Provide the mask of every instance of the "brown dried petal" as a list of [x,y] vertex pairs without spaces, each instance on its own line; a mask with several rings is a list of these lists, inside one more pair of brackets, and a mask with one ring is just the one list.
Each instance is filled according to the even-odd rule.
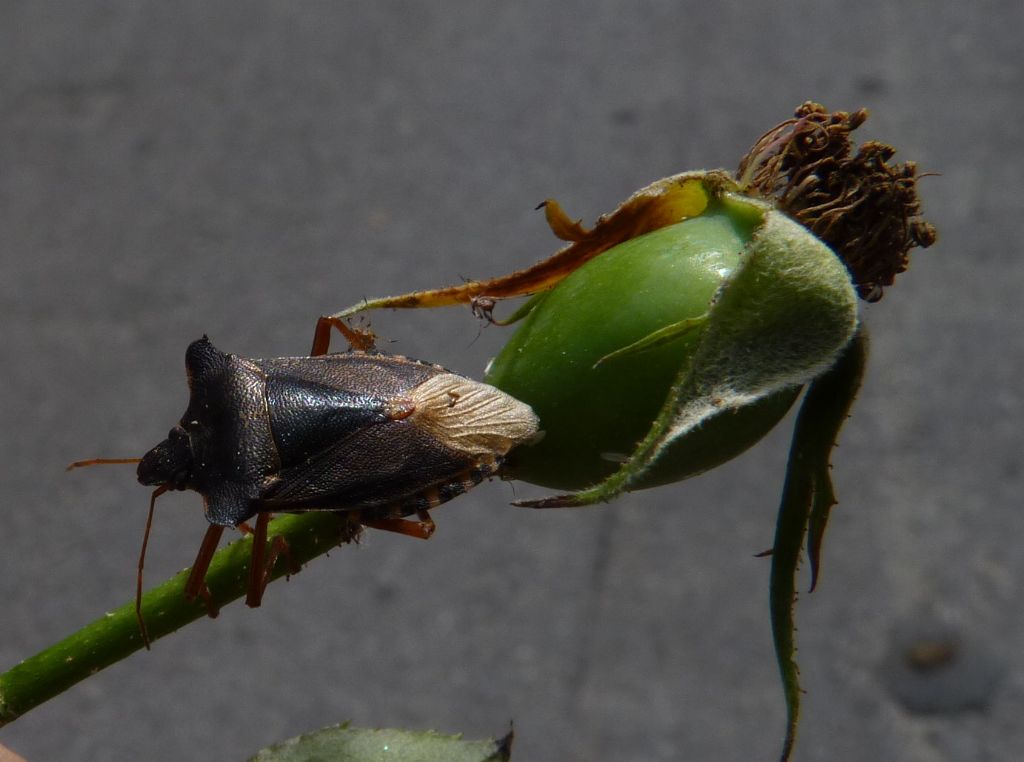
[[898,273],[907,269],[910,248],[933,245],[937,237],[935,228],[920,217],[920,203],[916,192],[917,168],[913,162],[889,164],[896,149],[876,141],[864,142],[854,154],[850,133],[866,121],[868,112],[864,109],[853,112],[829,112],[821,105],[809,102],[798,108],[793,119],[785,121],[762,136],[743,160],[736,172],[741,186],[770,199],[827,243],[846,264],[862,298],[876,302]]

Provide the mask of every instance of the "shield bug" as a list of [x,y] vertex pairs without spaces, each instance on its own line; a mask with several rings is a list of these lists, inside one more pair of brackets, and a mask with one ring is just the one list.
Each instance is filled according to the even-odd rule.
[[[141,611],[142,567],[156,498],[168,490],[194,490],[202,496],[209,526],[185,587],[186,598],[209,597],[203,578],[225,528],[234,526],[254,534],[246,604],[258,607],[276,559],[288,550],[279,537],[267,547],[267,525],[273,512],[343,511],[360,524],[426,539],[435,529],[428,511],[498,474],[508,450],[537,436],[538,420],[530,407],[494,387],[460,376],[436,365],[374,351],[366,334],[349,330],[354,351],[307,357],[248,359],[221,352],[205,337],[189,345],[185,360],[191,399],[184,415],[163,440],[140,459],[99,459],[74,463],[72,467],[115,462],[138,462],[138,480],[154,489],[139,563],[136,608],[144,640],[149,644]],[[254,530],[245,522],[256,517]]]

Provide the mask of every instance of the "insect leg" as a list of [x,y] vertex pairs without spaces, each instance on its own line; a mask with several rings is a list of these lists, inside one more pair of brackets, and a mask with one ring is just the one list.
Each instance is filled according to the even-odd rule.
[[398,518],[374,519],[360,520],[364,526],[385,531],[389,531],[404,535],[421,539],[429,539],[436,529],[436,525],[426,510],[417,511],[418,521]]
[[259,607],[264,587],[263,583],[264,569],[264,554],[266,550],[267,526],[270,516],[270,512],[260,512],[257,517],[256,527],[253,533],[249,577],[246,600],[246,605],[252,607]]
[[253,534],[253,547],[246,601],[246,605],[253,608],[260,606],[263,594],[270,581],[273,569],[279,557],[283,554],[289,566],[289,574],[296,573],[302,569],[291,558],[287,541],[282,535],[275,536],[270,542],[269,550],[267,546],[267,529],[271,516],[269,512],[261,512],[258,516],[255,530],[251,530],[247,525],[239,525],[244,527],[243,531],[247,530]]
[[205,576],[225,528],[219,525],[211,525],[205,535],[185,586],[184,593],[185,599],[190,602],[201,597],[205,602],[208,615],[213,619],[220,612],[212,605],[210,593],[205,583]]
[[331,329],[336,328],[345,338],[353,349],[369,352],[375,348],[375,337],[372,331],[353,328],[346,323],[343,318],[336,315],[319,317],[316,327],[310,356],[319,356],[328,353],[330,343]]

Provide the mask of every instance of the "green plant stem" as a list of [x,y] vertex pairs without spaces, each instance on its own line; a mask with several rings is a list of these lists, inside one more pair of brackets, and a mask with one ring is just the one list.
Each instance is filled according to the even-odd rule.
[[[133,601],[104,615],[63,640],[18,664],[0,676],[0,727],[12,722],[33,708],[66,690],[78,682],[144,647]],[[349,542],[359,534],[360,526],[344,515],[326,512],[277,516],[269,525],[269,536],[282,535],[287,541],[292,562],[301,565],[341,544]],[[207,604],[201,601],[186,602],[183,591],[189,572],[185,570],[145,594],[142,599],[142,609],[150,639],[154,641],[207,614]],[[209,610],[214,611],[245,594],[253,539],[247,535],[215,553],[206,577],[210,593]],[[280,557],[271,576],[275,579],[286,574],[289,567],[286,559]]]

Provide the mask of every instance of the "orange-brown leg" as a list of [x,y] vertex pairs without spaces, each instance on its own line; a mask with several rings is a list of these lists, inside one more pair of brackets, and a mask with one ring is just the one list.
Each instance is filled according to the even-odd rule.
[[436,529],[436,525],[426,510],[417,511],[419,521],[414,521],[400,518],[365,520],[360,520],[363,525],[371,528],[398,533],[403,535],[425,540],[430,538]]
[[269,513],[264,512],[258,514],[255,529],[253,533],[251,558],[249,572],[249,580],[247,589],[246,604],[251,607],[255,607],[259,605],[262,596],[263,588],[262,582],[265,568],[264,557],[266,551],[267,527],[270,517]]
[[249,581],[246,599],[246,605],[253,608],[260,606],[263,594],[270,581],[273,570],[279,557],[284,556],[289,568],[289,574],[295,574],[302,569],[291,558],[287,541],[282,535],[275,536],[270,542],[269,550],[267,546],[267,528],[271,517],[271,513],[261,512],[258,516],[255,530],[250,529],[247,524],[238,525],[242,531],[253,535],[253,546],[249,574]]
[[215,618],[220,611],[212,604],[210,593],[205,583],[205,576],[221,538],[225,527],[217,525],[211,525],[205,535],[185,586],[184,595],[187,601],[191,602],[198,598],[202,598],[205,602],[208,616]]
[[330,345],[331,329],[336,328],[345,338],[353,349],[364,351],[372,351],[375,346],[375,336],[370,330],[352,328],[339,316],[324,316],[318,319],[310,355],[319,356],[327,353]]

